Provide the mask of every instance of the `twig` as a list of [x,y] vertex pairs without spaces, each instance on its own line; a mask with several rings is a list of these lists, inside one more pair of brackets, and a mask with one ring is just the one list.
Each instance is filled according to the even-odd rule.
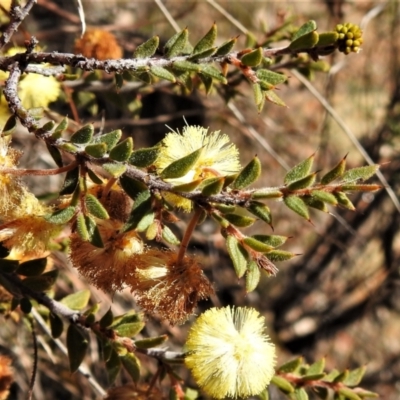
[[22,8],[13,2],[12,3],[9,15],[11,20],[8,26],[4,30],[0,38],[0,51],[11,39],[11,38],[18,28],[22,22],[28,15],[31,9],[36,2],[36,0],[28,0],[24,8]]
[[31,400],[32,398],[34,385],[35,383],[37,373],[38,355],[38,347],[36,333],[35,333],[33,320],[30,318],[28,318],[30,324],[32,335],[33,345],[34,355],[32,371],[29,387],[28,400]]
[[16,176],[24,176],[29,175],[42,176],[55,175],[70,171],[80,164],[76,160],[67,165],[59,168],[49,169],[45,170],[25,169],[18,169],[4,168],[4,169],[0,167],[0,174],[10,174]]
[[[321,104],[336,122],[343,131],[349,138],[354,145],[364,158],[369,165],[374,165],[374,162],[366,151],[353,132],[336,111],[316,88],[301,74],[295,70],[291,70],[292,74],[307,88],[314,97],[316,97]],[[376,175],[384,187],[392,201],[398,212],[400,213],[400,204],[399,200],[383,174],[379,170],[376,171]]]
[[[105,396],[106,392],[97,381],[93,376],[89,369],[89,368],[85,362],[84,362],[79,366],[78,370],[88,381],[97,392],[101,396]],[[48,336],[51,337],[51,332],[48,326],[41,316],[36,310],[37,309],[32,308],[31,312],[33,316]],[[56,345],[64,355],[68,355],[68,351],[67,349],[60,339],[56,339],[52,338],[52,339]]]

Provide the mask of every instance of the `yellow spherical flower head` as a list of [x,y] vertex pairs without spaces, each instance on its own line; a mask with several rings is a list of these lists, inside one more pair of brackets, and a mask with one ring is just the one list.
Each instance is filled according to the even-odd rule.
[[204,391],[215,399],[232,398],[244,398],[261,393],[270,382],[274,375],[275,359],[275,347],[265,333],[264,318],[253,308],[232,308],[228,307],[222,308],[213,308],[208,310],[199,317],[191,328],[186,345],[187,355],[185,359],[185,364],[191,371],[196,382]]
[[192,257],[185,256],[182,261],[178,261],[178,255],[172,252],[155,249],[151,249],[141,257],[141,265],[136,269],[132,279],[126,283],[132,288],[136,302],[149,314],[156,315],[167,320],[173,324],[182,323],[188,319],[196,307],[199,300],[207,298],[214,292],[211,284],[208,280],[198,262]]
[[[190,170],[183,176],[179,178],[169,179],[164,180],[175,185],[179,185],[189,183],[199,179],[205,179],[213,177],[221,177],[231,175],[237,173],[240,169],[239,152],[236,146],[231,143],[228,136],[217,131],[209,133],[207,128],[196,126],[186,126],[183,130],[182,134],[178,132],[172,132],[167,135],[163,141],[163,145],[160,150],[159,155],[155,163],[158,172],[160,173],[172,163],[192,153],[197,150],[202,149],[200,156]],[[186,211],[191,211],[191,202],[176,195],[172,194],[168,194],[164,197],[170,202]]]
[[98,288],[110,292],[123,289],[125,285],[125,279],[133,274],[136,267],[140,260],[140,256],[144,249],[144,244],[135,231],[121,232],[122,222],[107,220],[98,220],[97,225],[104,244],[104,248],[99,248],[84,240],[76,233],[71,236],[70,251],[70,258],[73,264],[85,278]]

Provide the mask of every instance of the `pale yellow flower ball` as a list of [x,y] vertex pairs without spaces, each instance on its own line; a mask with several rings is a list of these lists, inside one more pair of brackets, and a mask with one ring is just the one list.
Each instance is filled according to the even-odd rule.
[[187,355],[185,359],[186,366],[190,369],[197,384],[209,395],[216,399],[233,398],[245,398],[261,393],[270,382],[274,375],[275,359],[275,346],[270,341],[269,336],[264,333],[265,328],[264,319],[254,308],[232,308],[228,307],[222,308],[213,308],[208,310],[199,317],[191,328],[186,345]]

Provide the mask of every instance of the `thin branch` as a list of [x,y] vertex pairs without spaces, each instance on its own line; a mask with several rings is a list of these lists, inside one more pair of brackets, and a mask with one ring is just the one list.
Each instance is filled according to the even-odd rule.
[[28,318],[30,324],[32,336],[33,344],[34,355],[32,371],[29,387],[28,400],[32,400],[33,390],[37,374],[38,356],[38,346],[36,334],[34,328],[34,324],[32,319]]
[[[353,132],[336,111],[316,88],[301,74],[295,70],[291,70],[292,74],[307,88],[314,97],[316,97],[321,104],[336,122],[343,131],[349,138],[354,145],[369,165],[374,165],[375,163],[371,158],[357,138]],[[376,171],[376,175],[384,187],[392,201],[398,212],[400,213],[400,204],[399,200],[393,190],[384,176],[380,170]]]
[[70,171],[80,164],[76,160],[67,165],[59,168],[49,169],[45,170],[27,169],[18,169],[4,168],[4,169],[0,167],[0,174],[8,174],[16,176],[24,176],[29,175],[42,176],[55,175]]
[[9,14],[10,16],[10,22],[8,26],[4,30],[0,38],[0,50],[10,41],[12,36],[18,29],[23,20],[28,16],[31,9],[36,2],[36,0],[28,0],[24,8],[22,8],[16,4],[13,0]]
[[14,274],[4,274],[3,277],[11,283],[15,287],[20,291],[21,295],[27,296],[37,301],[38,303],[43,305],[47,308],[53,313],[61,316],[67,319],[72,322],[76,322],[81,317],[81,313],[71,309],[59,302],[51,298],[42,292],[37,292],[25,285],[18,275]]
[[[33,316],[39,324],[45,333],[53,340],[56,345],[64,355],[68,356],[68,351],[66,347],[60,339],[56,339],[52,338],[50,329],[42,317],[36,310],[37,309],[32,308],[31,312]],[[78,369],[78,370],[88,381],[97,392],[100,396],[104,396],[108,393],[105,391],[93,376],[88,367],[86,363],[82,362]]]

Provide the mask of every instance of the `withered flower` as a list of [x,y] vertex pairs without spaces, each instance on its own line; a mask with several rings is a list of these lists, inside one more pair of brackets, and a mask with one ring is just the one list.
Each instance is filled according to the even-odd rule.
[[144,249],[143,243],[135,231],[123,232],[119,232],[122,226],[121,222],[108,220],[98,220],[98,226],[104,245],[103,249],[94,246],[90,243],[81,239],[78,234],[72,234],[70,248],[71,248],[70,257],[73,264],[85,278],[86,278],[95,286],[105,291],[112,291],[124,289],[126,279],[132,276]]
[[214,292],[213,288],[196,259],[192,257],[185,256],[183,260],[178,263],[178,255],[172,252],[152,249],[141,256],[141,264],[136,268],[131,280],[127,280],[127,284],[131,287],[135,298],[138,304],[148,313],[152,315],[157,315],[173,324],[185,322],[193,312],[199,300],[207,298]]

